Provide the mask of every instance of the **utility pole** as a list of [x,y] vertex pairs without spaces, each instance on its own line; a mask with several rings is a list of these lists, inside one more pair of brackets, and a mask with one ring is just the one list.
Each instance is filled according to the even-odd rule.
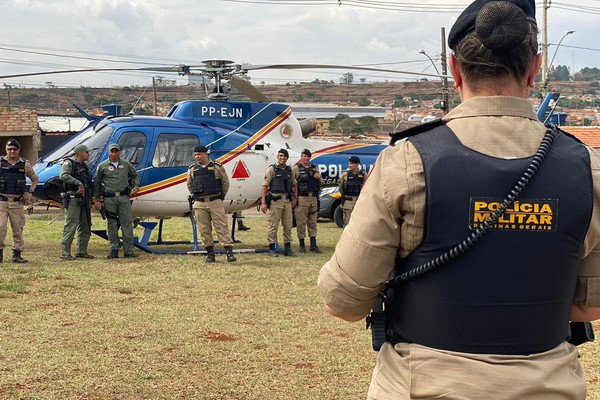
[[541,78],[542,86],[542,91],[545,92],[547,88],[548,76],[548,52],[547,19],[547,11],[548,7],[547,4],[547,0],[543,0],[542,28],[542,74]]
[[442,76],[443,74],[442,81],[443,85],[442,92],[442,98],[443,104],[442,108],[444,115],[448,113],[449,109],[449,93],[447,73],[447,59],[446,48],[445,31],[445,27],[441,27],[441,39],[442,49],[441,56]]
[[153,106],[154,116],[157,116],[157,101],[156,86],[155,77],[152,77],[153,93]]

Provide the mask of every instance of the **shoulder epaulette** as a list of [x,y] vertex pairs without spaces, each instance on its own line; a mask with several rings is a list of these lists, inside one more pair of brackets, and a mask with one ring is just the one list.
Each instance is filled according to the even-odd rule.
[[436,120],[424,123],[408,129],[390,134],[390,146],[394,146],[397,141],[428,131],[439,126],[443,125],[444,123],[442,119],[436,119]]

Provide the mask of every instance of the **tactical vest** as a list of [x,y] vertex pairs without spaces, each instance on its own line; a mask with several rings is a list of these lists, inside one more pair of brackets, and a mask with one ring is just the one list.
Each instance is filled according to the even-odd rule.
[[[428,274],[389,290],[387,308],[396,341],[412,342],[439,349],[482,354],[532,354],[552,349],[566,339],[569,319],[580,262],[583,241],[590,222],[593,205],[593,187],[588,150],[572,137],[559,133],[538,172],[515,203],[483,238],[463,254]],[[416,147],[423,161],[426,185],[426,225],[422,244],[407,257],[396,262],[396,275],[408,271],[439,256],[466,238],[498,205],[522,175],[533,158],[505,160],[482,154],[463,146],[451,130],[445,125],[407,139]]]
[[197,164],[194,165],[193,176],[194,176],[193,187],[194,196],[201,196],[201,197],[219,194],[222,192],[222,187],[221,180],[217,179],[215,175],[215,169],[217,166],[214,162],[210,162],[207,166],[203,168]]
[[[92,193],[93,191],[92,179],[90,171],[85,163],[80,163],[74,160],[69,159],[65,162],[71,162],[71,175],[77,180],[83,184],[85,189],[86,193]],[[65,191],[70,191],[75,192],[79,189],[76,185],[64,183],[64,187]]]
[[343,192],[345,196],[355,196],[355,197],[359,196],[362,186],[364,182],[364,176],[365,176],[364,172],[361,168],[356,174],[352,173],[350,170],[346,170],[347,178],[343,185]]
[[16,195],[22,195],[26,189],[25,161],[20,161],[13,165],[9,163],[5,158],[0,163],[0,193]]
[[298,189],[298,196],[306,196],[310,193],[318,192],[320,188],[320,184],[319,180],[314,178],[314,173],[318,171],[317,166],[311,163],[309,167],[302,166],[302,164],[298,164],[299,171],[299,175],[297,179]]
[[271,165],[274,169],[275,174],[273,178],[270,183],[270,192],[274,194],[291,194],[292,190],[291,184],[292,178],[292,172],[291,167],[286,165],[286,168],[278,168],[276,164]]

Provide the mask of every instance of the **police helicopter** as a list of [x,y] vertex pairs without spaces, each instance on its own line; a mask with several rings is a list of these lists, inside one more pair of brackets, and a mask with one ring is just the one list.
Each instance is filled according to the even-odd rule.
[[[35,163],[34,168],[40,179],[34,196],[42,202],[54,205],[60,205],[62,186],[58,178],[61,161],[72,156],[74,146],[84,144],[91,149],[88,165],[94,176],[97,165],[108,157],[109,144],[118,143],[121,147],[121,157],[129,161],[139,171],[140,191],[131,197],[133,217],[140,219],[155,218],[159,220],[158,244],[162,244],[163,219],[190,215],[186,177],[188,167],[195,162],[192,149],[200,144],[209,148],[211,158],[224,166],[230,178],[230,188],[224,201],[227,212],[233,213],[254,207],[259,203],[264,172],[268,166],[276,163],[277,152],[281,147],[289,150],[289,164],[298,162],[302,148],[312,151],[312,162],[317,165],[327,185],[334,185],[347,164],[348,158],[353,155],[359,156],[364,170],[369,172],[379,153],[387,144],[377,144],[337,142],[308,138],[316,129],[315,119],[297,120],[290,105],[271,102],[257,89],[239,76],[251,70],[319,68],[336,69],[349,69],[431,76],[437,75],[355,66],[303,64],[251,65],[224,60],[205,60],[198,66],[179,65],[172,67],[111,69],[83,69],[0,76],[0,79],[40,75],[95,71],[137,71],[174,72],[181,75],[200,74],[214,81],[214,89],[207,100],[187,100],[176,103],[165,117],[128,115],[124,116],[110,116],[101,119],[92,117],[90,125]],[[150,249],[149,236],[156,223],[140,222],[146,229],[142,238],[135,244],[143,250],[151,252],[164,252]],[[229,101],[230,86],[240,90],[251,101]],[[194,226],[194,251],[198,247]]]

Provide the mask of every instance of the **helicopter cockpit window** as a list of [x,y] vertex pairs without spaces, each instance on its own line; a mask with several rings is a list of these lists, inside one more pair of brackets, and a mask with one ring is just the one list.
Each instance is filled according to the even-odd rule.
[[44,161],[51,162],[58,161],[73,156],[73,148],[79,144],[85,144],[90,150],[90,157],[87,163],[89,166],[94,165],[98,162],[102,152],[113,133],[114,129],[110,126],[102,124],[97,124],[99,125],[89,127],[79,134],[76,135],[73,139],[68,141],[44,157]]
[[117,141],[121,147],[121,157],[128,161],[135,167],[141,162],[143,157],[146,144],[146,136],[139,132],[124,132]]
[[163,133],[159,135],[152,163],[152,167],[187,167],[195,162],[193,149],[200,144],[198,137],[194,135],[176,134]]

